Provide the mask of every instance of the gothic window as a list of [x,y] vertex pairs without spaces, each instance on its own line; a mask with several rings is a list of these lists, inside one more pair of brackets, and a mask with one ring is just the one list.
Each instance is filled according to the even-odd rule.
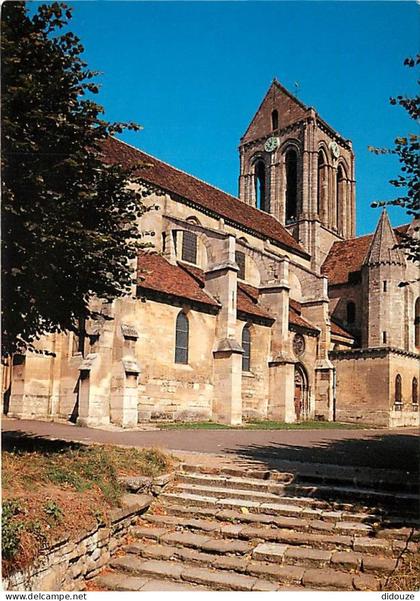
[[341,166],[339,166],[337,171],[336,184],[336,229],[341,232],[343,228],[342,215],[344,199],[344,191],[345,177],[344,172]]
[[245,325],[242,332],[242,347],[244,351],[242,358],[242,371],[250,371],[250,367],[251,345],[251,338],[250,327],[249,325]]
[[401,404],[402,402],[402,379],[399,373],[396,377],[395,382],[395,403]]
[[356,306],[354,302],[353,301],[349,301],[348,303],[347,301],[347,320],[346,320],[349,325],[354,324],[356,316]]
[[412,403],[414,404],[418,404],[418,381],[416,377],[414,377],[412,381]]
[[85,344],[86,330],[85,332],[86,325],[86,321],[83,317],[78,320],[77,334],[76,332],[73,333],[72,346],[72,355],[80,354],[84,355]]
[[418,297],[415,304],[415,316],[414,320],[415,336],[415,344],[416,348],[420,348],[420,297]]
[[245,255],[244,253],[240,251],[236,251],[235,254],[235,261],[237,264],[239,268],[238,277],[240,279],[245,280]]
[[182,256],[182,260],[192,263],[196,263],[197,257],[197,238],[195,234],[188,231],[184,231],[183,233]]
[[273,131],[278,129],[278,112],[275,108],[275,110],[273,110],[271,115],[272,125],[272,129]]
[[290,223],[296,220],[297,216],[297,154],[295,150],[291,149],[287,151],[285,159],[286,169],[286,224]]
[[188,364],[189,335],[189,324],[188,319],[184,312],[180,312],[177,317],[176,322],[176,329],[175,352],[175,363]]
[[320,216],[322,208],[325,204],[326,191],[327,179],[327,166],[323,152],[319,150],[318,157],[318,167],[317,190],[317,212]]
[[260,159],[255,165],[255,191],[256,207],[264,211],[269,212],[269,204],[266,192],[266,180],[265,163]]

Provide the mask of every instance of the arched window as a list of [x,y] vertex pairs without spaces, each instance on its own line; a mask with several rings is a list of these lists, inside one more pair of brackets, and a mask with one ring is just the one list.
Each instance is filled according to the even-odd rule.
[[251,338],[250,327],[249,325],[245,325],[242,332],[242,345],[244,352],[242,356],[242,371],[250,371],[251,344]]
[[416,377],[414,377],[412,381],[412,403],[416,405],[418,404],[418,381]]
[[277,130],[278,128],[278,112],[275,108],[275,110],[273,110],[271,116],[272,126],[272,130]]
[[343,206],[344,200],[344,188],[345,178],[344,171],[340,165],[337,170],[336,185],[336,229],[341,232],[343,228],[342,217]]
[[266,176],[265,163],[260,159],[255,165],[255,191],[256,207],[264,211],[269,212],[269,204],[266,192]]
[[189,331],[189,324],[188,319],[184,312],[180,312],[177,317],[176,322],[175,356],[175,363],[188,364]]
[[183,231],[182,256],[182,260],[195,264],[197,261],[197,236],[193,232],[187,231]]
[[348,303],[347,301],[347,318],[346,320],[348,324],[354,324],[356,316],[356,306],[354,302],[353,301],[349,301]]
[[323,208],[325,209],[326,192],[327,180],[327,165],[325,159],[324,153],[321,151],[319,151],[318,156],[318,167],[317,190],[317,212],[319,216]]
[[295,150],[291,149],[287,151],[285,159],[286,171],[286,224],[290,223],[296,220],[297,216],[297,154]]
[[400,375],[398,374],[395,379],[395,403],[401,404],[402,402],[402,379]]
[[415,303],[415,316],[414,320],[415,336],[415,344],[416,348],[420,348],[420,297],[418,297]]
[[245,280],[245,255],[243,252],[239,251],[235,251],[235,261],[239,268],[239,271],[237,277],[240,279]]

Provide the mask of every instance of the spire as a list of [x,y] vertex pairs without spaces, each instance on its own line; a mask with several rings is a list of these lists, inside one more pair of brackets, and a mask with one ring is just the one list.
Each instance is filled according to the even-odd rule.
[[405,260],[403,250],[394,247],[397,245],[397,240],[389,220],[388,214],[385,208],[384,208],[378,223],[376,230],[374,234],[367,254],[364,263],[366,265],[390,264],[405,265]]

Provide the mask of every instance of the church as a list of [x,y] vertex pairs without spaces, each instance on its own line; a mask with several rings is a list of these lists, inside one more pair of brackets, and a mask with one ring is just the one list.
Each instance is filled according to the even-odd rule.
[[145,193],[146,210],[139,224],[145,246],[133,267],[138,275],[131,295],[106,304],[97,298],[95,307],[102,317],[85,324],[84,334],[51,334],[39,343],[50,355],[30,353],[15,358],[4,379],[4,413],[17,418],[69,420],[82,425],[101,427],[113,424],[129,429],[145,422],[210,420],[234,426],[250,420],[278,420],[286,422],[317,420],[362,423],[386,427],[419,426],[420,294],[417,269],[396,246],[400,234],[412,231],[413,223],[393,229],[384,209],[373,235],[355,236],[355,160],[351,141],[343,137],[309,107],[274,80],[239,144],[240,165],[238,198],[114,138],[109,138],[102,151],[106,163],[141,164],[137,174]]

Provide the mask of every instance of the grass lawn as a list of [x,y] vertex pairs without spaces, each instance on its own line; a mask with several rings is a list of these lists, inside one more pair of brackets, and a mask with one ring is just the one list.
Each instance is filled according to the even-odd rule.
[[84,530],[93,528],[97,523],[107,523],[109,510],[119,504],[123,491],[117,477],[124,475],[135,475],[154,476],[167,472],[171,465],[171,458],[157,449],[133,449],[101,445],[89,446],[40,439],[23,438],[2,446],[2,547],[3,571],[5,575],[28,564],[45,548],[70,532],[72,537]]
[[356,424],[351,424],[336,422],[308,421],[297,423],[288,423],[277,421],[263,420],[261,421],[247,422],[240,426],[230,426],[225,424],[221,424],[209,421],[201,422],[174,422],[159,424],[159,428],[164,430],[169,429],[184,429],[188,430],[199,429],[213,430],[217,429],[246,430],[301,430],[324,429],[361,429],[366,428],[366,425]]

